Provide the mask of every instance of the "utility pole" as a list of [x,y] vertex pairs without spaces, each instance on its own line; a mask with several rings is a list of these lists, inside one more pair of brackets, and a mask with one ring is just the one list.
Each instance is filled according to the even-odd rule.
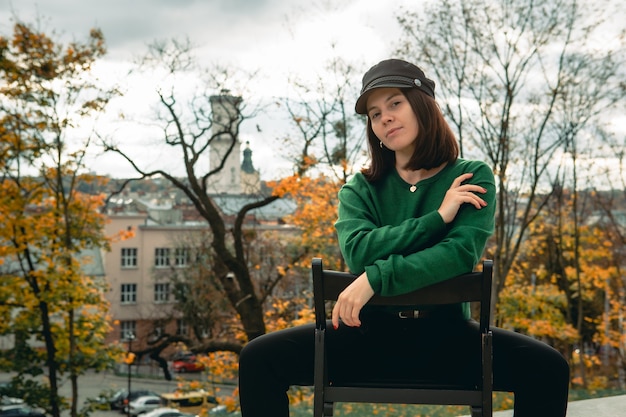
[[128,343],[128,350],[127,354],[126,361],[128,365],[128,375],[127,398],[127,417],[131,417],[130,403],[131,387],[132,372],[131,371],[132,364],[134,361],[135,355],[131,351],[132,346],[132,342],[136,336],[132,333],[129,333],[126,335]]

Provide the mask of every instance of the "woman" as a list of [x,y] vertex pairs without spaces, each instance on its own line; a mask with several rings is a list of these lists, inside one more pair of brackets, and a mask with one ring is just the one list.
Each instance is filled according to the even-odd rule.
[[[395,59],[379,62],[364,75],[362,91],[356,103],[356,113],[367,115],[367,130],[371,161],[370,166],[354,176],[339,192],[339,209],[336,227],[341,251],[351,271],[360,276],[341,293],[332,311],[332,330],[328,330],[329,370],[333,379],[405,379],[413,376],[472,381],[478,373],[476,357],[478,327],[470,318],[468,305],[451,305],[412,315],[364,305],[374,294],[391,295],[405,293],[472,270],[479,261],[486,243],[494,228],[495,185],[492,172],[485,163],[458,159],[458,145],[435,100],[435,85],[416,65]],[[265,335],[250,342],[240,355],[240,400],[243,417],[289,416],[287,392],[290,385],[311,385],[313,380],[314,325],[305,325]],[[515,417],[565,416],[569,378],[569,365],[556,350],[529,337],[495,328],[493,339],[494,390],[515,392]]]

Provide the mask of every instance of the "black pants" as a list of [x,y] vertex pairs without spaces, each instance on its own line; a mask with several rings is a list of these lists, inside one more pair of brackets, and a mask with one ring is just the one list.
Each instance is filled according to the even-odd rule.
[[[389,379],[396,381],[415,376],[457,381],[475,380],[479,367],[479,329],[475,321],[426,319],[404,319],[388,317],[363,321],[361,328],[353,328],[342,325],[335,331],[330,324],[326,332],[330,378],[337,380]],[[289,417],[287,390],[293,385],[309,386],[313,384],[314,354],[314,325],[310,324],[266,334],[248,343],[240,355],[239,382],[242,417]],[[493,328],[493,356],[494,390],[515,393],[515,417],[563,417],[566,412],[569,381],[569,365],[559,352],[547,345],[529,337],[503,329]]]

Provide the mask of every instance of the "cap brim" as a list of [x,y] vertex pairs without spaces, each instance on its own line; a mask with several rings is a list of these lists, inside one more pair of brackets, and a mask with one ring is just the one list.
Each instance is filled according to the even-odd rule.
[[384,82],[380,84],[374,85],[363,91],[356,101],[355,108],[356,113],[366,115],[367,113],[367,99],[373,90],[380,88],[405,88],[410,87],[405,83]]

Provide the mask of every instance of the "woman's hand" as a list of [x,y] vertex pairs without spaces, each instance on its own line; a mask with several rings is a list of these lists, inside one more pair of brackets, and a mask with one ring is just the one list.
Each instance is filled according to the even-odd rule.
[[477,185],[462,183],[472,177],[474,173],[465,173],[456,178],[447,192],[442,203],[438,210],[439,213],[446,224],[451,223],[456,216],[461,206],[466,203],[472,204],[476,209],[480,209],[488,204],[475,193],[485,194],[487,190]]
[[375,294],[368,280],[366,273],[363,273],[341,292],[335,305],[332,312],[332,321],[334,329],[338,328],[340,318],[347,326],[357,327],[361,325],[359,315],[362,308],[370,299]]

